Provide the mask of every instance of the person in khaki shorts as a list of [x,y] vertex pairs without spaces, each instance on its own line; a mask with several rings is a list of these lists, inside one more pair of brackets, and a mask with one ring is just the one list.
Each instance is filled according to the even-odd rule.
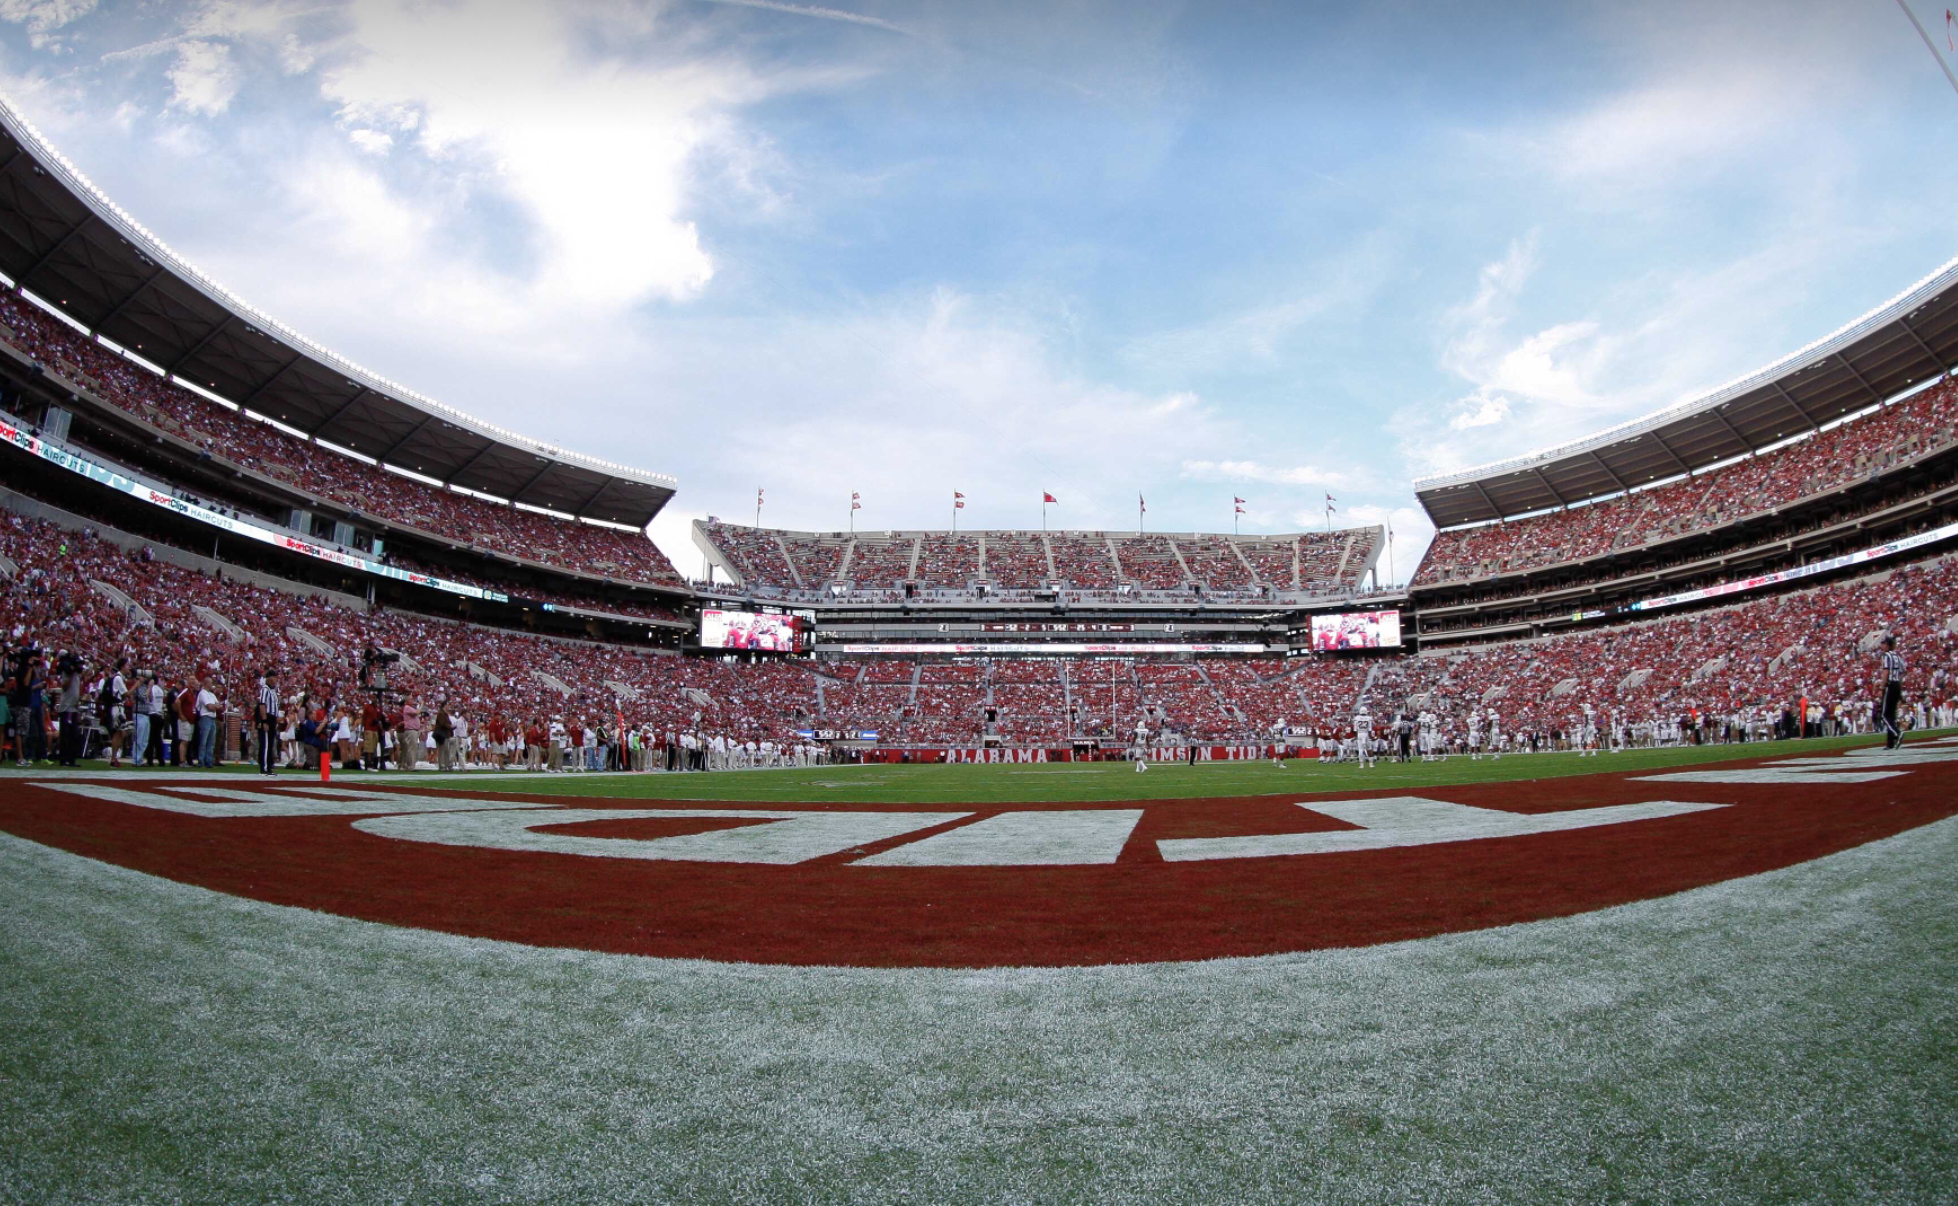
[[544,730],[541,719],[533,717],[524,726],[525,756],[525,768],[530,771],[538,771],[544,768],[545,741]]
[[400,768],[406,770],[415,770],[422,754],[424,737],[422,714],[411,697],[404,702],[400,722],[400,732],[397,745]]

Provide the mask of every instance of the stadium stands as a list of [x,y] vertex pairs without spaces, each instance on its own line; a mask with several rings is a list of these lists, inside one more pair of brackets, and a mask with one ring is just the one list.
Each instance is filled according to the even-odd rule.
[[1411,584],[1420,587],[1543,569],[1705,533],[1864,482],[1958,443],[1958,381],[1946,379],[1912,396],[1759,455],[1687,477],[1595,502],[1500,523],[1438,532]]
[[18,296],[0,291],[0,338],[36,363],[63,376],[82,391],[144,425],[183,442],[191,450],[311,497],[336,503],[350,514],[404,526],[446,543],[476,547],[560,569],[601,577],[680,589],[687,583],[644,534],[549,516],[436,487],[338,453],[203,398],[98,345]]
[[[941,598],[970,593],[982,581],[996,592],[1030,592],[1054,586],[1096,597],[1123,589],[1153,597],[1192,596],[1197,586],[1212,596],[1254,598],[1266,591],[1319,595],[1355,593],[1373,565],[1382,541],[1382,528],[1367,527],[1281,536],[1088,532],[944,531],[818,534],[735,525],[711,518],[695,525],[696,541],[739,580],[741,588],[758,595],[794,599],[889,597],[911,585]],[[830,593],[846,585],[850,594]]]
[[1047,545],[1042,534],[995,531],[984,534],[986,576],[1001,589],[1032,590],[1040,588],[1054,575],[1049,564]]
[[976,536],[936,533],[921,537],[914,577],[920,584],[933,587],[966,588],[980,576],[981,538]]
[[1871,646],[1881,632],[1896,631],[1911,655],[1910,697],[1947,704],[1958,691],[1958,558],[1932,559],[1868,577],[1702,613],[1436,656],[1291,660],[1182,659],[879,661],[823,667],[800,662],[687,659],[606,645],[550,639],[390,611],[365,611],[186,569],[42,522],[9,515],[0,529],[0,555],[15,571],[0,587],[0,623],[17,640],[81,652],[97,669],[122,656],[174,683],[208,676],[238,710],[258,665],[279,665],[289,689],[319,700],[357,701],[355,652],[372,644],[410,656],[396,682],[426,704],[446,698],[477,720],[569,716],[591,725],[622,714],[628,726],[692,728],[782,742],[811,726],[870,728],[912,744],[966,743],[990,735],[1011,742],[1056,742],[1078,734],[1126,741],[1136,727],[1209,739],[1255,739],[1286,722],[1298,729],[1343,721],[1363,696],[1378,716],[1426,708],[1460,723],[1470,709],[1495,710],[1510,734],[1567,732],[1585,703],[1628,724],[1714,723],[1755,727],[1804,700],[1865,724],[1874,698]]

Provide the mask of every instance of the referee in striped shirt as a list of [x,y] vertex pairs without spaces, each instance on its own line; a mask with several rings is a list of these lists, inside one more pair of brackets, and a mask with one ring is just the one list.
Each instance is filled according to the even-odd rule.
[[255,704],[259,770],[262,776],[275,776],[275,763],[278,747],[281,716],[281,701],[274,682],[276,672],[267,668],[261,675]]
[[1881,642],[1883,651],[1879,658],[1884,677],[1884,683],[1881,710],[1881,721],[1885,736],[1885,749],[1894,749],[1902,744],[1902,735],[1897,723],[1897,716],[1903,693],[1903,681],[1906,670],[1905,660],[1896,650],[1896,639],[1894,635],[1886,635]]

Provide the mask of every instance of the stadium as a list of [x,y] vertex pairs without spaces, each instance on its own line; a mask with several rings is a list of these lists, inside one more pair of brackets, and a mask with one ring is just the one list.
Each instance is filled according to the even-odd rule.
[[[1295,519],[1275,532],[1152,530],[1140,497],[1131,529],[960,527],[868,528],[808,529],[724,517],[675,477],[492,423],[376,374],[256,308],[167,247],[8,104],[0,104],[0,600],[8,710],[0,783],[8,1201],[1195,1201],[1948,1200],[1958,1179],[1958,931],[1950,872],[1958,828],[1958,258],[1753,374],[1543,449],[1403,482],[1435,536],[1401,582],[1389,522]],[[684,552],[650,536],[686,506]]]

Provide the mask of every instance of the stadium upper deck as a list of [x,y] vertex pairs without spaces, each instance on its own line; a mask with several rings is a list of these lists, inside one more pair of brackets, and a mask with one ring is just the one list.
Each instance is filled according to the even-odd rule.
[[811,602],[883,601],[908,595],[928,602],[970,600],[984,591],[995,597],[1028,596],[1041,591],[1065,591],[1075,598],[1107,597],[1184,604],[1198,598],[1264,603],[1318,600],[1355,594],[1384,549],[1385,529],[1377,526],[1266,536],[1211,534],[1025,530],[806,532],[728,524],[712,517],[693,523],[695,545],[742,590],[758,597]]
[[1953,260],[1888,302],[1823,339],[1721,389],[1567,445],[1451,474],[1416,480],[1416,494],[1439,530],[1512,518],[1618,494],[1748,456],[1881,403],[1944,374],[1958,359],[1958,260]]
[[675,492],[675,478],[591,458],[493,426],[371,373],[258,312],[178,257],[99,191],[39,137],[26,120],[0,100],[0,271],[6,282],[45,300],[84,333],[194,392],[278,421],[308,438],[355,450],[452,486],[585,519],[643,528]]

